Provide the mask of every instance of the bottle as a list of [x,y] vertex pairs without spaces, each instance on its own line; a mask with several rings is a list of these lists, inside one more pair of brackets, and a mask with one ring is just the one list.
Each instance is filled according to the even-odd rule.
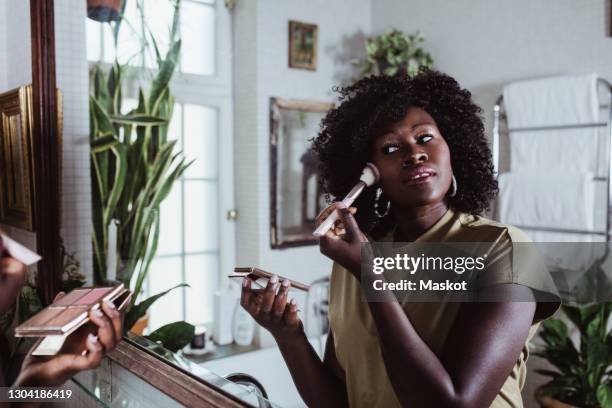
[[255,321],[249,313],[237,302],[236,305],[232,321],[232,333],[234,340],[237,345],[244,346],[250,345],[253,340],[255,332]]

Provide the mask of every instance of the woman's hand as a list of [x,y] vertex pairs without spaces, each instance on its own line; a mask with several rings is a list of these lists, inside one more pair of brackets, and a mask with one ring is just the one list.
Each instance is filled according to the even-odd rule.
[[355,207],[348,208],[341,202],[335,202],[324,210],[319,215],[316,220],[316,226],[320,225],[333,211],[338,211],[339,215],[338,219],[334,225],[319,241],[320,250],[324,255],[337,262],[352,273],[358,279],[360,279],[362,258],[362,250],[363,244],[368,242],[366,236],[360,229],[353,215],[357,212]]
[[[60,386],[74,375],[81,371],[97,368],[100,364],[105,354],[113,350],[121,339],[122,333],[122,315],[111,302],[104,302],[101,309],[90,311],[90,323],[83,326],[69,336],[59,353],[54,356],[33,356],[30,352],[25,359],[20,373],[15,383],[17,387]],[[55,300],[59,299],[64,294],[59,294]],[[32,349],[38,345],[39,341]]]
[[265,289],[261,290],[255,290],[251,288],[251,279],[245,278],[243,282],[241,301],[241,306],[247,310],[257,323],[269,331],[274,336],[277,341],[283,341],[303,332],[303,328],[300,320],[298,314],[297,302],[293,299],[289,302],[287,302],[288,293],[290,288],[290,282],[285,279],[279,287],[278,277],[275,275],[270,278]]
[[5,251],[0,237],[0,315],[2,315],[8,311],[13,306],[20,291],[26,281],[27,269],[25,265],[12,257]]

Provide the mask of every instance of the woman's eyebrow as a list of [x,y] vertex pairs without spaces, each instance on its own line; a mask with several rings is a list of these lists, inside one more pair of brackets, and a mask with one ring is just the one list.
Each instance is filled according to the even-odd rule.
[[418,128],[418,127],[427,126],[436,126],[433,123],[429,122],[421,122],[423,123],[418,123],[413,125],[410,130],[412,131]]

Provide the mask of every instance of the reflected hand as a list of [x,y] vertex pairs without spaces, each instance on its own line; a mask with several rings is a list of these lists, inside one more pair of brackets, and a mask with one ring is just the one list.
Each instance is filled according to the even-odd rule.
[[[58,354],[54,356],[33,356],[30,352],[25,359],[20,373],[14,386],[24,387],[47,386],[59,386],[66,382],[69,378],[81,371],[97,368],[100,364],[105,354],[113,350],[121,339],[122,327],[122,315],[111,302],[104,302],[101,309],[89,311],[90,322],[81,327],[69,336]],[[65,294],[61,293],[54,300],[61,298]],[[37,347],[41,340],[31,349],[33,350]]]
[[25,265],[8,254],[4,249],[0,238],[0,316],[5,313],[14,305],[19,292],[25,283],[26,281],[27,269]]
[[275,274],[270,279],[265,289],[261,290],[255,290],[251,288],[251,279],[245,278],[243,282],[241,301],[241,306],[247,310],[257,323],[269,331],[277,340],[287,338],[303,332],[302,324],[298,316],[297,302],[293,299],[289,302],[287,302],[288,293],[290,288],[290,281],[284,280],[276,292],[279,285],[278,278]]
[[341,202],[335,202],[324,210],[317,218],[316,222],[318,226],[333,210],[338,211],[339,215],[338,219],[333,227],[323,236],[319,240],[320,251],[329,258],[337,262],[352,273],[360,280],[362,257],[362,247],[368,240],[364,233],[361,231],[353,215],[356,213],[356,208],[348,208]]

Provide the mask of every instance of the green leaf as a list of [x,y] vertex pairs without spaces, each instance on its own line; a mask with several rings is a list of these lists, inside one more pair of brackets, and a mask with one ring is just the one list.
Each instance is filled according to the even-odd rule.
[[159,67],[159,70],[156,77],[152,83],[149,98],[149,105],[151,108],[153,113],[155,112],[154,107],[157,105],[162,94],[167,87],[173,75],[178,62],[181,46],[181,41],[179,40],[172,44],[171,44],[165,59]]
[[155,126],[164,125],[168,124],[168,119],[162,117],[150,115],[145,115],[137,114],[135,115],[111,115],[109,118],[111,122],[118,124],[140,126]]
[[176,352],[190,343],[194,336],[195,332],[195,326],[183,321],[180,321],[168,324],[161,327],[146,337],[154,342],[161,342],[164,347],[172,352]]
[[106,151],[110,149],[116,145],[121,142],[113,135],[109,136],[105,136],[94,139],[90,144],[92,154],[93,153],[98,153]]
[[[138,304],[134,305],[127,313],[125,317],[124,324],[124,330],[129,331],[136,322],[140,318],[145,315],[150,306],[156,301],[171,291],[178,288],[183,287],[189,287],[189,285],[185,283],[174,286],[167,290],[152,296],[143,301]],[[133,296],[136,298],[138,295],[136,292]]]
[[90,109],[93,116],[95,116],[98,131],[95,137],[102,136],[113,135],[115,134],[115,130],[109,118],[109,116],[100,104],[94,97],[90,97]]
[[602,408],[612,408],[612,385],[608,384],[601,384],[597,389],[596,393],[597,397],[597,400]]
[[563,321],[556,319],[547,319],[542,324],[542,331],[540,335],[547,344],[551,346],[556,346],[564,344],[568,338],[568,330],[566,325]]

